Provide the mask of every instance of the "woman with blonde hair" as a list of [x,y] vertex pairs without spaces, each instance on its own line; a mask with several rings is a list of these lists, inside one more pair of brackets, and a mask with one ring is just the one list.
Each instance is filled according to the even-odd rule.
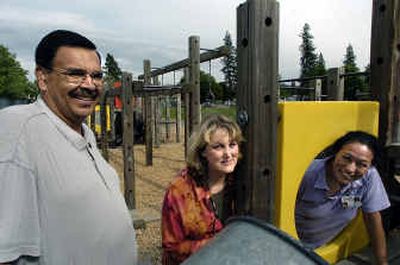
[[172,265],[179,264],[207,243],[224,227],[218,215],[213,198],[224,191],[240,157],[239,145],[244,140],[239,126],[233,121],[222,115],[212,115],[203,120],[198,131],[194,132],[189,141],[189,148],[186,161],[187,166],[179,172],[168,188],[165,194],[162,211],[162,231],[163,265]]

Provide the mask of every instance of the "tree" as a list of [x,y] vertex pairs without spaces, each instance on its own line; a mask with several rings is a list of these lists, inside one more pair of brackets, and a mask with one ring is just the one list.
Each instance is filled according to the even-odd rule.
[[[356,100],[357,98],[357,92],[365,92],[368,86],[367,85],[366,81],[360,76],[349,76],[351,77],[346,77],[344,83],[345,86],[344,97],[347,100]],[[345,69],[345,73],[353,73],[358,72],[360,71],[356,63],[356,56],[354,52],[354,50],[351,44],[349,44],[346,49],[346,53],[344,57],[343,64]]]
[[310,77],[315,75],[315,72],[318,60],[317,54],[315,52],[316,49],[313,43],[313,38],[314,38],[310,32],[311,28],[307,22],[303,27],[303,29],[299,36],[302,38],[302,42],[299,48],[301,54],[300,61],[301,73],[300,78]]
[[320,52],[315,66],[314,73],[317,77],[318,76],[326,75],[327,71],[326,72],[326,67],[324,58],[321,52]]
[[232,43],[231,34],[227,31],[223,40],[225,45],[229,51],[226,56],[222,58],[222,62],[223,66],[222,71],[224,75],[224,82],[225,82],[223,95],[224,99],[232,99],[236,96],[237,78],[237,60],[236,49]]
[[122,74],[122,72],[118,65],[117,61],[114,58],[110,53],[107,53],[106,58],[105,65],[104,70],[105,68],[105,82],[111,85],[115,82],[121,80]]
[[213,76],[203,71],[200,71],[200,102],[211,101],[215,100],[216,99],[222,99],[223,95],[222,87],[218,84]]
[[22,68],[20,64],[16,59],[16,55],[10,53],[8,49],[4,46],[0,44],[0,97],[6,97],[12,99],[26,99],[37,95],[38,91],[35,85],[28,80],[27,76],[26,76],[28,72]]

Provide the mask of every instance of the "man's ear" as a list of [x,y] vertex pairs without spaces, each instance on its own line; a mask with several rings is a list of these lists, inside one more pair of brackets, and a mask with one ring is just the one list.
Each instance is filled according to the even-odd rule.
[[46,70],[39,66],[36,66],[35,73],[36,78],[39,89],[41,93],[45,93],[47,92],[48,74],[46,71]]

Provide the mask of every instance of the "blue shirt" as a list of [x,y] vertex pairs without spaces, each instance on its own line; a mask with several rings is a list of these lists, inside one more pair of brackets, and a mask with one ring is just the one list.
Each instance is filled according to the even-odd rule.
[[390,206],[388,198],[379,174],[375,167],[372,166],[362,178],[352,182],[345,186],[337,193],[331,196],[326,195],[329,190],[326,180],[326,163],[330,158],[314,160],[306,172],[302,181],[297,195],[295,213],[296,228],[299,238],[305,245],[312,248],[316,248],[330,241],[345,228],[350,221],[355,217],[359,208],[364,212],[370,213],[380,211]]

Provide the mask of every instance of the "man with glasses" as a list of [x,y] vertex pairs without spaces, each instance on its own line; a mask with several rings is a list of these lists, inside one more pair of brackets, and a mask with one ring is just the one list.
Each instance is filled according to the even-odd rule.
[[136,250],[135,235],[129,213],[120,190],[119,179],[114,169],[104,160],[96,147],[94,134],[83,122],[95,107],[103,88],[100,54],[96,51],[96,47],[90,40],[76,33],[64,30],[56,30],[45,36],[37,46],[35,55],[36,63],[35,73],[40,94],[36,102],[32,104],[9,107],[0,111],[0,264],[55,264],[59,265],[82,264],[136,264]]

